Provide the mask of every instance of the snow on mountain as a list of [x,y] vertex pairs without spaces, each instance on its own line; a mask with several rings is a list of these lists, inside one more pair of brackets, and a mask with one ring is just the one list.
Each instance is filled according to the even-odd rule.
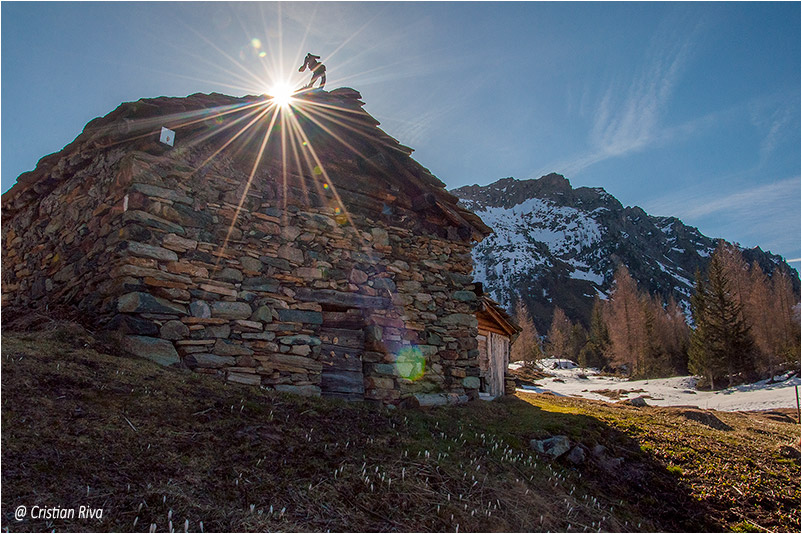
[[[561,306],[572,321],[580,321],[587,325],[594,297],[606,298],[611,288],[616,267],[624,263],[643,290],[663,295],[666,299],[672,294],[687,310],[696,270],[705,268],[718,242],[673,217],[653,217],[637,207],[625,207],[602,188],[572,188],[568,180],[557,174],[549,174],[539,179],[522,181],[506,178],[486,186],[465,186],[452,191],[464,206],[480,216],[495,232],[474,248],[474,276],[496,300],[506,306],[519,294],[526,302],[540,333],[548,329],[555,306]],[[748,262],[758,261],[764,270],[771,273],[775,268],[790,269],[780,258],[757,248],[743,251]]]

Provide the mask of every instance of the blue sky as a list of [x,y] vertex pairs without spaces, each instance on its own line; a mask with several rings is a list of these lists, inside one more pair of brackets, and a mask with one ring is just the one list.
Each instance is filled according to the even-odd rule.
[[11,187],[20,173],[34,168],[39,158],[64,148],[93,117],[105,115],[124,101],[215,91],[237,96],[262,93],[271,82],[291,74],[298,83],[309,78],[296,72],[306,51],[321,55],[328,69],[328,90],[345,85],[361,91],[368,112],[380,120],[385,131],[416,150],[414,157],[452,188],[468,184],[487,184],[504,177],[535,178],[552,171],[564,174],[574,186],[603,187],[626,205],[637,205],[654,215],[674,215],[708,235],[770,250],[790,260],[800,259],[800,4],[795,2],[675,3],[544,2],[282,3],[155,2],[151,3],[19,3],[1,2],[2,191]]

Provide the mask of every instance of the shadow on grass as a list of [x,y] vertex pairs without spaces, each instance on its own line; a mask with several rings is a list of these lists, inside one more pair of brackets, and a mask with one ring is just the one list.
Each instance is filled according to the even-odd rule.
[[[539,395],[430,410],[394,410],[333,400],[292,397],[251,387],[228,385],[214,378],[162,367],[142,360],[98,353],[79,343],[71,345],[34,335],[4,335],[2,362],[2,528],[18,531],[140,531],[155,530],[224,531],[477,531],[705,531],[721,529],[683,483],[624,430],[644,423],[623,413],[617,428],[587,413],[572,400]],[[531,451],[528,441],[563,434],[587,449],[586,460],[577,466],[563,459],[550,461]],[[34,505],[40,510],[73,509],[73,518],[31,517]],[[104,510],[101,518],[78,517],[81,509]],[[18,522],[13,515],[19,506],[26,506],[28,515]]]
[[720,531],[725,529],[711,518],[711,511],[694,497],[691,488],[678,477],[676,470],[670,470],[653,456],[648,446],[642,444],[620,428],[636,429],[642,422],[629,420],[623,414],[619,426],[613,426],[598,418],[583,412],[592,411],[594,406],[602,407],[602,403],[582,401],[545,394],[523,394],[519,397],[505,398],[498,403],[506,414],[507,422],[499,422],[501,418],[487,414],[481,419],[488,421],[487,426],[500,434],[514,432],[523,448],[530,440],[539,440],[558,435],[565,435],[570,439],[572,447],[578,447],[583,451],[584,460],[578,463],[570,461],[568,452],[552,462],[570,473],[577,482],[577,490],[611,503],[626,523],[623,530],[639,531]]

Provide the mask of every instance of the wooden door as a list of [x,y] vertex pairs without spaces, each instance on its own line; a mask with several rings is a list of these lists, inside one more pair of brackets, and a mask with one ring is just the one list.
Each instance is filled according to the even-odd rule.
[[338,397],[353,401],[364,401],[364,378],[362,360],[365,345],[364,336],[364,321],[361,310],[353,308],[323,311],[323,323],[320,330],[322,371],[321,378],[321,396]]
[[490,332],[489,354],[488,393],[495,397],[500,396],[504,394],[504,383],[505,373],[509,359],[509,339],[505,336]]

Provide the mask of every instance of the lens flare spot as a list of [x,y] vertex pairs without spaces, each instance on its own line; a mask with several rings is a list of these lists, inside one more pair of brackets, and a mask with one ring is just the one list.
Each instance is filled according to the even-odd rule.
[[336,207],[334,211],[335,213],[335,215],[340,215],[342,211],[340,207]]
[[254,49],[258,49],[261,48],[261,40],[257,38],[253,38],[252,40],[251,38],[251,45]]
[[424,375],[425,369],[425,358],[421,351],[418,347],[413,346],[402,348],[396,359],[395,365],[398,372],[401,377],[414,381],[419,379]]
[[[329,189],[329,185],[328,183],[324,183],[323,186],[324,190],[328,190]],[[318,173],[316,172],[316,174],[320,174]],[[317,170],[317,167],[316,168]]]
[[265,51],[261,51],[260,53],[259,51],[258,57],[263,58],[267,55]]
[[[313,170],[313,173],[318,176],[322,175],[324,173],[319,165],[316,165]],[[328,184],[324,184],[324,187],[327,188],[328,186]]]

